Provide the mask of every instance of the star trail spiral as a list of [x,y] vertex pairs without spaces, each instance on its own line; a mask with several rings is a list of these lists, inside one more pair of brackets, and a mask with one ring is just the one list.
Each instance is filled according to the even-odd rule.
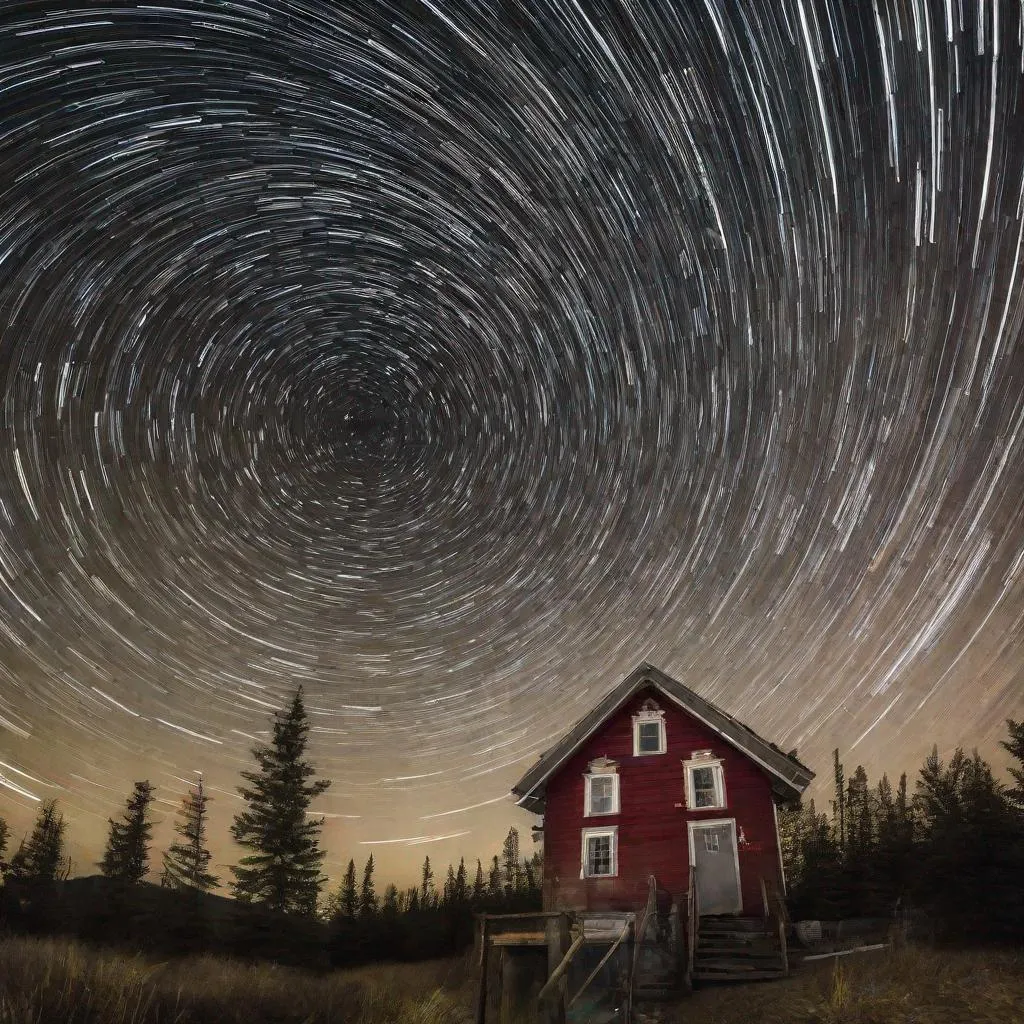
[[238,773],[273,710],[302,682],[313,722],[313,759],[334,785],[321,800],[333,872],[363,845],[384,848],[386,870],[423,856],[486,856],[517,813],[504,798],[521,769],[642,659],[649,659],[818,767],[834,745],[879,768],[912,770],[930,743],[993,746],[1006,716],[1023,711],[1024,477],[1022,12],[1015,4],[916,0],[401,2],[166,0],[158,4],[6,2],[0,11],[0,752],[0,809],[22,826],[46,796],[60,797],[72,839],[97,856],[106,822],[137,778],[151,777],[170,811],[194,769],[212,781],[217,860],[232,860],[225,829]]

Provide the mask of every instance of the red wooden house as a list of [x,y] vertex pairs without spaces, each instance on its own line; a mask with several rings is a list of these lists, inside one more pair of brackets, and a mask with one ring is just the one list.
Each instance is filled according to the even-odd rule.
[[647,902],[650,877],[654,876],[660,896],[673,902],[684,915],[691,878],[695,881],[700,915],[762,916],[766,883],[785,893],[775,805],[798,799],[815,775],[808,768],[699,695],[651,665],[643,663],[556,744],[512,787],[520,806],[543,817],[544,909],[584,912],[638,912]]

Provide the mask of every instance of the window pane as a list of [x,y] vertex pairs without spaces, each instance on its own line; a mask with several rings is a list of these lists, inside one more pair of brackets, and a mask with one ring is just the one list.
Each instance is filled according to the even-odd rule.
[[660,734],[660,722],[642,722],[638,724],[638,749],[642,752],[659,752],[661,749]]
[[700,767],[692,769],[692,776],[695,804],[697,808],[718,806],[719,802],[716,791],[714,772],[713,767]]
[[590,779],[591,805],[590,809],[591,813],[611,813],[613,809],[613,778],[606,776],[597,776]]
[[611,836],[592,836],[587,839],[587,874],[596,876],[610,875],[612,871],[611,844]]

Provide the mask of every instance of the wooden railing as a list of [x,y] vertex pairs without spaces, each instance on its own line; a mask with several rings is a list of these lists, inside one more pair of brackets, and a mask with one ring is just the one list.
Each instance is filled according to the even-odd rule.
[[765,930],[770,933],[774,931],[778,936],[783,973],[788,977],[789,971],[787,936],[789,918],[785,903],[774,883],[762,878],[761,885],[765,916]]
[[699,899],[696,882],[696,868],[691,864],[689,871],[689,878],[687,900],[687,973],[688,981],[692,982],[694,970],[694,959],[699,936]]
[[648,896],[646,905],[633,934],[633,951],[626,992],[626,1020],[632,1020],[633,989],[641,945],[651,918],[657,912],[657,885],[655,876],[651,875],[648,880]]

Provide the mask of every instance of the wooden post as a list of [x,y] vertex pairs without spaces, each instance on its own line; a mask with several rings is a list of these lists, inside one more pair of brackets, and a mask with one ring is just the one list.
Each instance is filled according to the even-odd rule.
[[[547,923],[548,945],[547,982],[555,973],[562,962],[571,943],[570,920],[568,914],[562,913]],[[552,998],[547,1001],[547,1024],[565,1024],[567,1008],[567,984],[563,981],[558,986],[558,999]],[[544,1013],[545,1009],[542,1005],[540,1012]]]
[[485,1024],[487,999],[488,949],[489,943],[487,919],[486,915],[481,915],[480,922],[480,940],[481,944],[480,961],[480,973],[476,1015],[476,1024]]

